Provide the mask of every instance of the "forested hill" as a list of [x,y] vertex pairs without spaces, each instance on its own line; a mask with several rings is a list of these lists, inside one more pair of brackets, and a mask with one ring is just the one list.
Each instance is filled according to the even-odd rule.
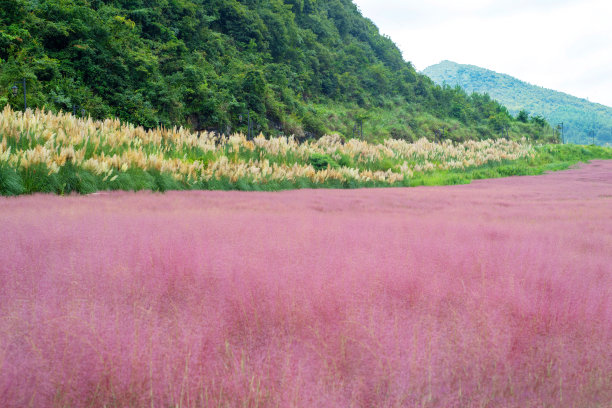
[[427,68],[423,72],[437,83],[461,87],[468,93],[476,92],[487,93],[507,107],[511,113],[518,114],[522,109],[536,115],[541,115],[551,123],[555,125],[563,123],[566,140],[572,143],[589,144],[594,140],[598,144],[612,144],[612,108],[556,91],[529,84],[510,76],[475,66],[459,64],[449,61],[445,61]]
[[0,107],[8,103],[16,109],[23,108],[23,99],[9,91],[16,81],[26,77],[29,107],[84,111],[96,118],[115,116],[146,127],[182,125],[200,130],[246,131],[247,112],[254,119],[254,130],[270,134],[284,133],[299,136],[317,136],[333,131],[352,137],[362,122],[364,138],[377,139],[389,136],[411,140],[422,137],[459,140],[500,136],[542,138],[551,133],[548,124],[538,121],[517,121],[503,107],[486,96],[468,95],[460,89],[442,88],[414,70],[390,39],[382,35],[371,21],[363,17],[351,0],[2,0],[0,11]]

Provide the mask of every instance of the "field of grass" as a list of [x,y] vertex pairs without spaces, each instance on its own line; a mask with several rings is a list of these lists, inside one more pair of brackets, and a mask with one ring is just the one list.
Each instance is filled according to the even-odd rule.
[[13,112],[8,106],[0,114],[0,195],[14,195],[44,192],[63,194],[72,192],[89,193],[102,190],[270,190],[328,187],[340,188],[461,184],[474,179],[516,175],[540,174],[547,170],[565,168],[579,161],[612,158],[612,149],[592,146],[532,146],[525,141],[493,140],[471,141],[458,144],[447,141],[436,143],[423,139],[414,143],[393,139],[372,143],[356,139],[345,140],[337,135],[301,142],[285,137],[266,139],[262,134],[249,141],[241,134],[226,137],[207,133],[192,133],[180,128],[147,130],[114,120],[98,121],[77,118],[65,113],[55,114],[42,111]]
[[592,407],[607,408],[612,400],[612,226],[611,212],[612,161],[596,161],[574,169],[538,176],[476,181],[468,185],[407,189],[304,190],[278,192],[204,191],[182,192],[107,192],[85,196],[27,195],[0,199],[0,407]]

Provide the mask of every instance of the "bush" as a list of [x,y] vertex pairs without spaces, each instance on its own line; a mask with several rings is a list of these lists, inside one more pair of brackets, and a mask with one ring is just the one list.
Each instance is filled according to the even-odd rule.
[[72,192],[76,192],[82,194],[89,194],[97,191],[98,189],[96,176],[88,171],[78,168],[69,162],[60,168],[60,170],[57,174],[57,180],[58,184],[55,191],[61,194],[67,194]]
[[33,165],[27,168],[20,168],[19,170],[24,189],[23,190],[24,193],[33,193],[37,192],[50,193],[61,193],[59,175],[50,172],[46,165],[42,164],[37,165]]
[[350,156],[346,154],[342,154],[341,153],[340,158],[337,163],[342,167],[355,167],[354,162],[354,161],[351,156]]
[[334,159],[327,155],[315,153],[310,155],[308,159],[307,163],[313,166],[317,171],[329,168],[339,168],[339,165]]
[[10,196],[22,194],[24,190],[21,179],[18,173],[12,168],[7,165],[1,164],[0,167],[0,195]]

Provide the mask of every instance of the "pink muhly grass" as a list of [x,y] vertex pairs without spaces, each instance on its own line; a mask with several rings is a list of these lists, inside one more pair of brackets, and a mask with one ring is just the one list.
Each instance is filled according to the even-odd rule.
[[199,406],[360,407],[605,406],[612,398],[612,210],[612,162],[595,162],[578,169],[541,176],[481,181],[465,186],[425,188],[356,190],[311,190],[270,193],[215,192],[119,193],[63,197],[40,195],[0,199],[0,407],[38,406],[194,407]]

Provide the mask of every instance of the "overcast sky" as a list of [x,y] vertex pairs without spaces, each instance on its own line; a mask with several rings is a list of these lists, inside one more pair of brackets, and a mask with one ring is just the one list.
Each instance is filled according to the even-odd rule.
[[475,65],[513,76],[529,83],[560,91],[612,107],[612,0],[408,0],[354,0],[364,16],[369,18],[378,26],[381,33],[390,36],[403,53],[404,59],[411,62],[420,71],[443,60],[450,60],[458,63]]

